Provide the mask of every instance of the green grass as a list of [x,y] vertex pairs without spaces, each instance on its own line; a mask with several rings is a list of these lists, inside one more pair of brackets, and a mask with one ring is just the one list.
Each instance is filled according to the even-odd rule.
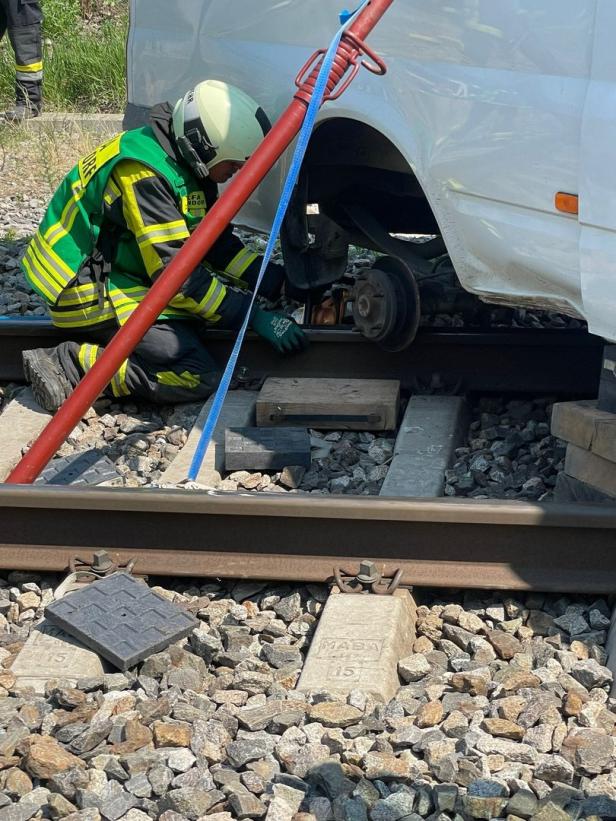
[[[82,6],[87,7],[88,3],[78,0],[41,0],[45,17],[44,30],[44,105],[46,110],[77,111],[123,111],[125,104],[125,73],[126,39],[128,24],[127,0],[96,0],[96,10],[92,15],[83,16]],[[6,36],[0,44],[0,101],[3,107],[12,104],[14,92],[14,57]]]

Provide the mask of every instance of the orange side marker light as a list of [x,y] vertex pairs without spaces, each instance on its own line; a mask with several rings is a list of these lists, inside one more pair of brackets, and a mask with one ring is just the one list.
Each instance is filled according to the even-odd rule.
[[570,194],[562,192],[557,192],[555,196],[555,206],[558,211],[565,213],[576,215],[579,213],[579,199],[578,195]]

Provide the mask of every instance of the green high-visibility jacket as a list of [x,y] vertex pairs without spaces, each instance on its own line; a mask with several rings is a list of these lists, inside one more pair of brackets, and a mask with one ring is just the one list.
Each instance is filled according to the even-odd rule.
[[[47,302],[54,325],[66,328],[84,328],[125,322],[146,294],[154,281],[199,223],[217,196],[214,183],[199,184],[186,167],[174,160],[158,142],[152,128],[147,126],[119,134],[101,145],[81,160],[66,176],[53,196],[43,219],[22,260],[24,273],[32,288]],[[240,287],[247,273],[258,269],[260,257],[244,247],[229,229],[226,239],[190,277],[162,314],[161,318],[198,318],[235,328],[243,317],[248,298],[241,290],[227,287],[214,273],[215,268]]]

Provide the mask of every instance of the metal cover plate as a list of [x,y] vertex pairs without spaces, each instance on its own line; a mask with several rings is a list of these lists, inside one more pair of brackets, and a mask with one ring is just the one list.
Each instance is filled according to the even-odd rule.
[[35,484],[68,485],[82,486],[102,484],[104,482],[121,482],[122,478],[116,469],[114,463],[98,450],[93,449],[75,454],[68,457],[61,457],[54,459],[35,481]]
[[182,610],[148,588],[146,584],[125,573],[116,573],[106,578],[98,580],[84,589],[70,594],[46,607],[45,616],[49,621],[58,626],[122,670],[126,670],[149,656],[188,635],[198,624],[198,620],[188,612]]

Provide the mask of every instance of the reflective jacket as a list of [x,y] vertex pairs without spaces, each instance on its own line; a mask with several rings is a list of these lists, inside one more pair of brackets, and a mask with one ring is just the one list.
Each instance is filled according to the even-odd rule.
[[[123,325],[156,279],[179,250],[216,199],[217,186],[209,181],[200,185],[185,166],[176,161],[172,141],[165,142],[164,123],[168,122],[170,108],[162,106],[158,124],[121,133],[89,153],[68,173],[53,196],[41,224],[21,262],[28,283],[48,303],[53,323],[59,327],[99,327],[110,323]],[[248,295],[239,288],[254,284],[262,257],[245,248],[229,227],[214,245],[201,266],[194,271],[159,318],[198,318],[230,328],[239,327],[247,308]],[[282,273],[265,278],[270,282],[281,282]],[[223,279],[238,286],[228,288]]]

